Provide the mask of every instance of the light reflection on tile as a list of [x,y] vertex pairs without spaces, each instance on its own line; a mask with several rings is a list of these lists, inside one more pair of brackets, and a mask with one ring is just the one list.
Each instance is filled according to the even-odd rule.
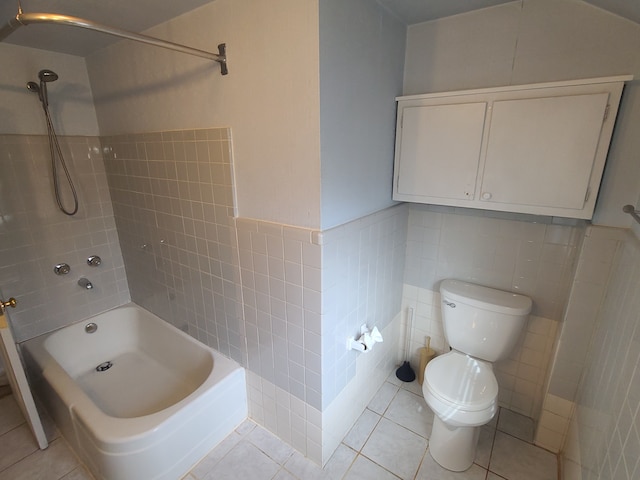
[[414,394],[407,390],[401,389],[396,395],[385,413],[385,417],[394,422],[420,435],[424,438],[429,438],[433,422],[433,414],[427,405],[423,397]]

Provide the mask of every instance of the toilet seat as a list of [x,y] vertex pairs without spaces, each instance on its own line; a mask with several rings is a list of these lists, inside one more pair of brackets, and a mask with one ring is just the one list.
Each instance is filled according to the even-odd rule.
[[498,385],[490,364],[478,360],[465,354],[454,350],[444,355],[437,357],[428,364],[425,373],[423,385],[423,393],[428,406],[446,423],[453,426],[478,426],[488,423],[497,411],[497,405]]

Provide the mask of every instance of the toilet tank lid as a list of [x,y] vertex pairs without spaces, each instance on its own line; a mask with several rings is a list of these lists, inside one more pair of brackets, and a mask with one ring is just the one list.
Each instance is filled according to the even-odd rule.
[[459,280],[448,279],[441,282],[440,288],[440,292],[443,298],[479,308],[512,315],[526,315],[531,311],[532,305],[532,300],[527,296],[475,284]]

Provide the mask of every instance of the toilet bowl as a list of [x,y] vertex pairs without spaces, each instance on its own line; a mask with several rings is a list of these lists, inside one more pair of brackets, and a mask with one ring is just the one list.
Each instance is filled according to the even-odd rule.
[[430,368],[426,368],[423,386],[423,393],[425,400],[434,413],[434,422],[429,444],[432,457],[443,467],[453,471],[463,471],[469,468],[474,460],[479,427],[489,422],[497,411],[498,385],[490,364],[478,360],[454,350],[431,361]]
[[472,465],[475,455],[480,427],[491,421],[497,411],[498,384],[493,372],[492,363],[508,356],[517,341],[531,309],[531,299],[525,296],[456,280],[444,280],[441,285],[443,323],[445,336],[452,347],[451,351],[432,360],[426,366],[422,389],[425,401],[435,414],[429,445],[430,454],[438,464],[451,471],[464,471]]
[[488,423],[493,417],[497,411],[497,405],[498,385],[490,363],[480,361],[454,350],[446,354],[435,358],[431,363],[429,368],[425,370],[425,379],[423,383],[423,393],[433,411],[443,420],[453,426],[479,426]]

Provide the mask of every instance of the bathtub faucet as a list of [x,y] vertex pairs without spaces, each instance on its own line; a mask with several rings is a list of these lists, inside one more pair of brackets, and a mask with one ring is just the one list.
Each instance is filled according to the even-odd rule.
[[93,288],[93,284],[87,279],[83,277],[78,280],[77,284],[83,288],[88,290]]

